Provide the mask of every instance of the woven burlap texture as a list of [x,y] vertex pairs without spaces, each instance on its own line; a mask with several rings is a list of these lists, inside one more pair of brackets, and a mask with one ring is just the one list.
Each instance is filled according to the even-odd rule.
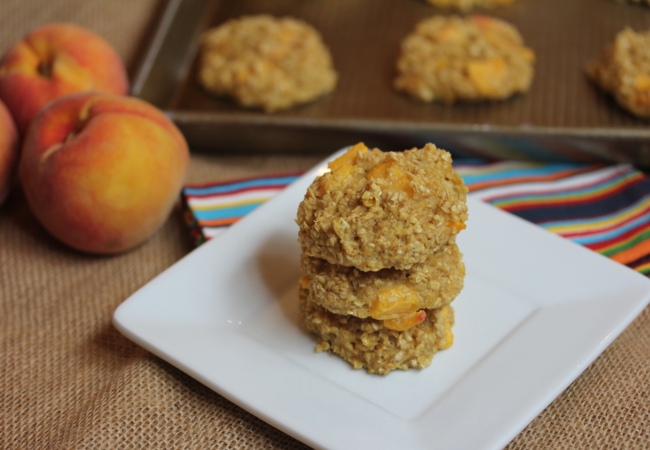
[[[0,358],[0,449],[135,449],[139,448],[298,449],[306,446],[248,413],[120,335],[111,324],[112,314],[119,303],[193,249],[179,210],[175,211],[162,229],[140,248],[114,257],[89,256],[70,250],[50,237],[35,220],[18,188],[0,209]],[[508,446],[513,449],[645,448],[650,438],[650,313],[647,309],[592,365]],[[3,0],[0,4],[0,52],[33,27],[52,21],[70,21],[92,28],[112,42],[132,68],[162,5],[153,0],[69,1]],[[221,158],[196,155],[192,157],[188,182],[205,182],[249,175],[307,169],[319,158]]]

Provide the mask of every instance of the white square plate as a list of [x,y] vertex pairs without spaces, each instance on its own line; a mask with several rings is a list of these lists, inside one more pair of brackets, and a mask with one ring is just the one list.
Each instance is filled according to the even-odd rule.
[[650,280],[628,268],[472,198],[468,199],[470,220],[457,240],[467,267],[466,286],[454,303],[456,312],[455,343],[450,349],[437,353],[430,368],[377,376],[354,370],[340,358],[314,352],[315,339],[302,330],[298,322],[297,286],[300,276],[296,216],[297,207],[313,178],[324,170],[322,164],[219,236],[198,248],[127,299],[114,313],[114,324],[124,335],[265,421],[313,447],[343,449],[502,448],[577,377],[647,305],[650,298]]

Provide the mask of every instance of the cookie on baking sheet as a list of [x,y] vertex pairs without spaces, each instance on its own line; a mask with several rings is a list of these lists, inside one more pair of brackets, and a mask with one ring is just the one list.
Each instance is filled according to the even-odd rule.
[[279,19],[269,15],[258,15],[233,19],[218,27],[207,31],[201,39],[199,81],[206,90],[217,95],[233,97],[241,106],[263,109],[267,112],[287,109],[313,100],[334,90],[337,80],[337,75],[333,67],[331,54],[323,42],[320,33],[310,25],[300,20],[287,17]]
[[329,171],[313,181],[299,207],[296,221],[299,226],[299,242],[303,253],[308,256],[327,260],[331,264],[353,266],[362,271],[376,271],[384,268],[409,269],[415,264],[423,263],[451,240],[464,228],[467,217],[466,188],[461,177],[453,170],[449,153],[430,144],[421,149],[414,149],[401,152],[383,152],[378,149],[370,150],[361,143],[352,147],[344,154],[329,164]]
[[650,31],[636,32],[630,28],[626,28],[617,34],[613,42],[604,49],[599,57],[588,66],[587,71],[588,75],[601,88],[612,95],[620,105],[638,117],[650,118]]
[[535,55],[533,51],[524,45],[522,37],[514,26],[501,20],[482,15],[475,15],[465,18],[454,16],[436,16],[420,21],[414,31],[402,42],[401,53],[397,61],[397,76],[394,82],[394,88],[415,99],[426,102],[436,101],[450,104],[460,101],[502,100],[528,90],[533,79]]
[[304,283],[309,292],[309,300],[336,314],[351,315],[362,318],[370,317],[380,320],[395,318],[422,309],[435,309],[451,303],[463,288],[465,269],[459,249],[455,242],[450,242],[437,252],[425,263],[413,265],[410,270],[383,269],[375,272],[362,272],[356,268],[330,264],[325,260],[302,255],[301,260],[301,268],[305,276]]
[[429,3],[437,7],[447,9],[452,9],[466,12],[476,7],[491,8],[509,5],[517,0],[425,0]]
[[370,318],[362,319],[352,316],[334,314],[316,304],[309,301],[309,291],[301,286],[299,290],[299,304],[301,321],[306,329],[316,335],[318,340],[316,351],[328,351],[339,355],[356,369],[365,368],[369,373],[386,374],[397,369],[424,368],[430,365],[436,351],[452,346],[453,336],[451,329],[454,323],[453,309],[449,306],[424,311],[427,315],[419,324],[402,331],[396,331],[388,328],[380,321]]

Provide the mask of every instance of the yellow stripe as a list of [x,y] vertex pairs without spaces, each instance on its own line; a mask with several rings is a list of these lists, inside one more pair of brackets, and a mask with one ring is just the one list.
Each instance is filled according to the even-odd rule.
[[269,197],[262,198],[251,199],[243,201],[227,203],[221,203],[209,205],[191,205],[191,209],[196,210],[202,211],[220,209],[243,206],[247,205],[264,203],[264,202],[268,201]]
[[639,272],[644,273],[650,272],[650,262],[647,262],[635,267],[635,270]]
[[600,194],[614,191],[624,184],[628,184],[638,178],[643,177],[642,173],[636,174],[633,173],[625,176],[612,183],[600,186],[593,187],[586,190],[573,193],[533,193],[508,199],[491,201],[490,203],[504,209],[512,208],[521,205],[536,207],[552,205],[556,203],[564,203],[569,201],[573,201],[589,199],[600,196]]
[[577,224],[570,224],[550,226],[545,226],[544,228],[559,234],[567,234],[578,231],[596,231],[600,229],[608,228],[616,224],[624,221],[636,215],[642,210],[648,207],[650,201],[647,200],[634,208],[622,214],[617,215],[608,219],[603,219],[591,222],[581,222]]

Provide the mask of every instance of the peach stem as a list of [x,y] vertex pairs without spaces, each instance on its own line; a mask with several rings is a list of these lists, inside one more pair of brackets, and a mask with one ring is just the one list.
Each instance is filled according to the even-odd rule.
[[52,67],[51,63],[43,61],[40,61],[37,68],[39,74],[44,77],[48,78],[51,76],[52,72]]

